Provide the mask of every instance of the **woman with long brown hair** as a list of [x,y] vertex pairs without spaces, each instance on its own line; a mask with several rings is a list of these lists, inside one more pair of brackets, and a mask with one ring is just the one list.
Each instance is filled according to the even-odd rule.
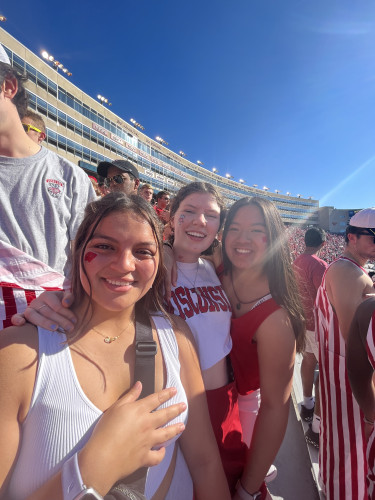
[[[239,397],[240,415],[244,440],[249,447],[246,465],[237,489],[236,499],[267,498],[267,490],[263,481],[270,469],[284,437],[288,418],[295,352],[304,349],[304,319],[292,266],[287,238],[281,217],[275,205],[267,199],[255,197],[238,200],[230,209],[225,222],[222,243],[222,256],[220,250],[214,255],[218,273],[221,278],[224,290],[232,306],[231,336],[233,344],[230,356],[232,361]],[[60,322],[67,319],[56,315],[54,309],[61,311],[67,318],[71,318],[69,311],[52,301],[50,314]],[[173,251],[178,262],[178,245]],[[203,338],[206,331],[198,330]],[[195,288],[193,279],[190,288]]]
[[[203,383],[191,333],[185,323],[176,317],[168,316],[163,309],[161,287],[163,279],[162,238],[160,225],[151,206],[138,196],[128,197],[121,193],[113,193],[88,205],[75,242],[72,282],[74,296],[73,311],[78,320],[72,332],[52,332],[29,325],[3,330],[0,340],[0,442],[0,498],[22,499],[31,496],[36,500],[59,498],[70,500],[85,494],[87,485],[95,490],[95,499],[105,495],[114,484],[141,466],[158,464],[148,470],[146,485],[146,497],[156,499],[166,498],[176,465],[177,438],[192,476],[196,498],[207,500],[214,498],[228,500],[230,496],[210,424]],[[127,404],[139,395],[139,383],[131,390],[135,382],[136,327],[140,313],[148,317],[151,323],[152,339],[156,346],[154,384],[157,395],[141,400],[127,419]],[[170,427],[156,429],[171,419]],[[153,412],[160,403],[165,410]],[[178,498],[186,498],[182,489]],[[163,392],[163,387],[176,387]]]
[[233,343],[231,358],[239,395],[239,407],[244,439],[249,447],[246,465],[235,496],[236,500],[268,497],[263,481],[281,445],[287,425],[296,348],[300,352],[304,343],[304,320],[290,258],[289,248],[283,223],[275,205],[267,199],[255,197],[238,200],[229,210],[225,224],[222,241],[223,265],[222,283],[232,306],[231,334]]
[[[230,490],[234,492],[236,484],[242,473],[247,449],[242,439],[242,433],[238,410],[237,391],[232,375],[228,370],[227,359],[232,346],[230,334],[231,307],[212,263],[200,257],[204,254],[211,254],[218,243],[216,237],[224,222],[226,210],[224,200],[215,186],[205,182],[193,182],[183,187],[176,193],[171,207],[170,220],[173,233],[166,245],[173,247],[173,256],[177,264],[178,276],[176,284],[172,287],[168,310],[186,321],[195,339],[206,393],[211,421]],[[179,489],[183,483],[185,493],[190,489],[193,498],[192,483],[185,475],[187,468],[182,456],[178,455],[179,468],[173,479],[171,490],[177,484]],[[51,307],[41,308],[40,313],[50,312]],[[31,311],[45,306],[31,305]]]

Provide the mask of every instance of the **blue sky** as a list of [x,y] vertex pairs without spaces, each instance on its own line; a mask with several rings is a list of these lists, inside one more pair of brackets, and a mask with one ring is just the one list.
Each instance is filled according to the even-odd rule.
[[350,2],[345,0],[245,0],[175,1],[170,0],[76,1],[66,0],[62,2],[19,2],[2,4],[0,11],[9,20],[1,26],[36,53],[45,48],[73,72],[72,82],[94,98],[99,92],[109,98],[114,112],[128,121],[132,116],[145,127],[145,132],[152,137],[159,135],[167,141],[173,151],[183,150],[191,161],[201,160],[206,168],[216,167],[222,175],[229,173],[237,180],[243,178],[248,184],[319,199],[321,206],[332,205],[338,208],[362,208],[375,205],[372,183],[375,169],[375,3],[371,1]]

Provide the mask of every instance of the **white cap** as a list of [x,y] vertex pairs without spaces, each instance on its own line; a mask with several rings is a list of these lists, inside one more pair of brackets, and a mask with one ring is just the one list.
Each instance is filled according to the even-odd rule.
[[0,62],[7,63],[5,64],[10,64],[10,61],[8,56],[5,50],[1,44],[0,45]]
[[368,229],[369,228],[375,228],[375,207],[371,208],[364,209],[358,212],[351,218],[349,223],[351,226]]

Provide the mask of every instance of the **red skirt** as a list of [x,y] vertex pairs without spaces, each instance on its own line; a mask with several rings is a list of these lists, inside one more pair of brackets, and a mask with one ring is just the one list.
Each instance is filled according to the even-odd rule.
[[237,481],[241,478],[246,460],[248,448],[242,440],[242,429],[239,417],[238,402],[238,394],[234,381],[222,387],[206,391],[208,406],[212,425],[218,446],[221,458],[231,493],[234,494]]

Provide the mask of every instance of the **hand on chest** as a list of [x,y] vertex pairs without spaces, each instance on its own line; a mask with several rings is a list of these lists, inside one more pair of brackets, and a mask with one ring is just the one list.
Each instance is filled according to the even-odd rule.
[[[134,383],[135,351],[135,345],[118,340],[109,344],[94,338],[84,342],[80,341],[70,347],[72,359],[78,382],[87,398],[98,408],[103,412],[107,409],[131,388]],[[164,364],[157,334],[154,330],[153,335],[157,345],[157,353],[155,357],[155,391],[161,390],[165,385],[166,376]]]

